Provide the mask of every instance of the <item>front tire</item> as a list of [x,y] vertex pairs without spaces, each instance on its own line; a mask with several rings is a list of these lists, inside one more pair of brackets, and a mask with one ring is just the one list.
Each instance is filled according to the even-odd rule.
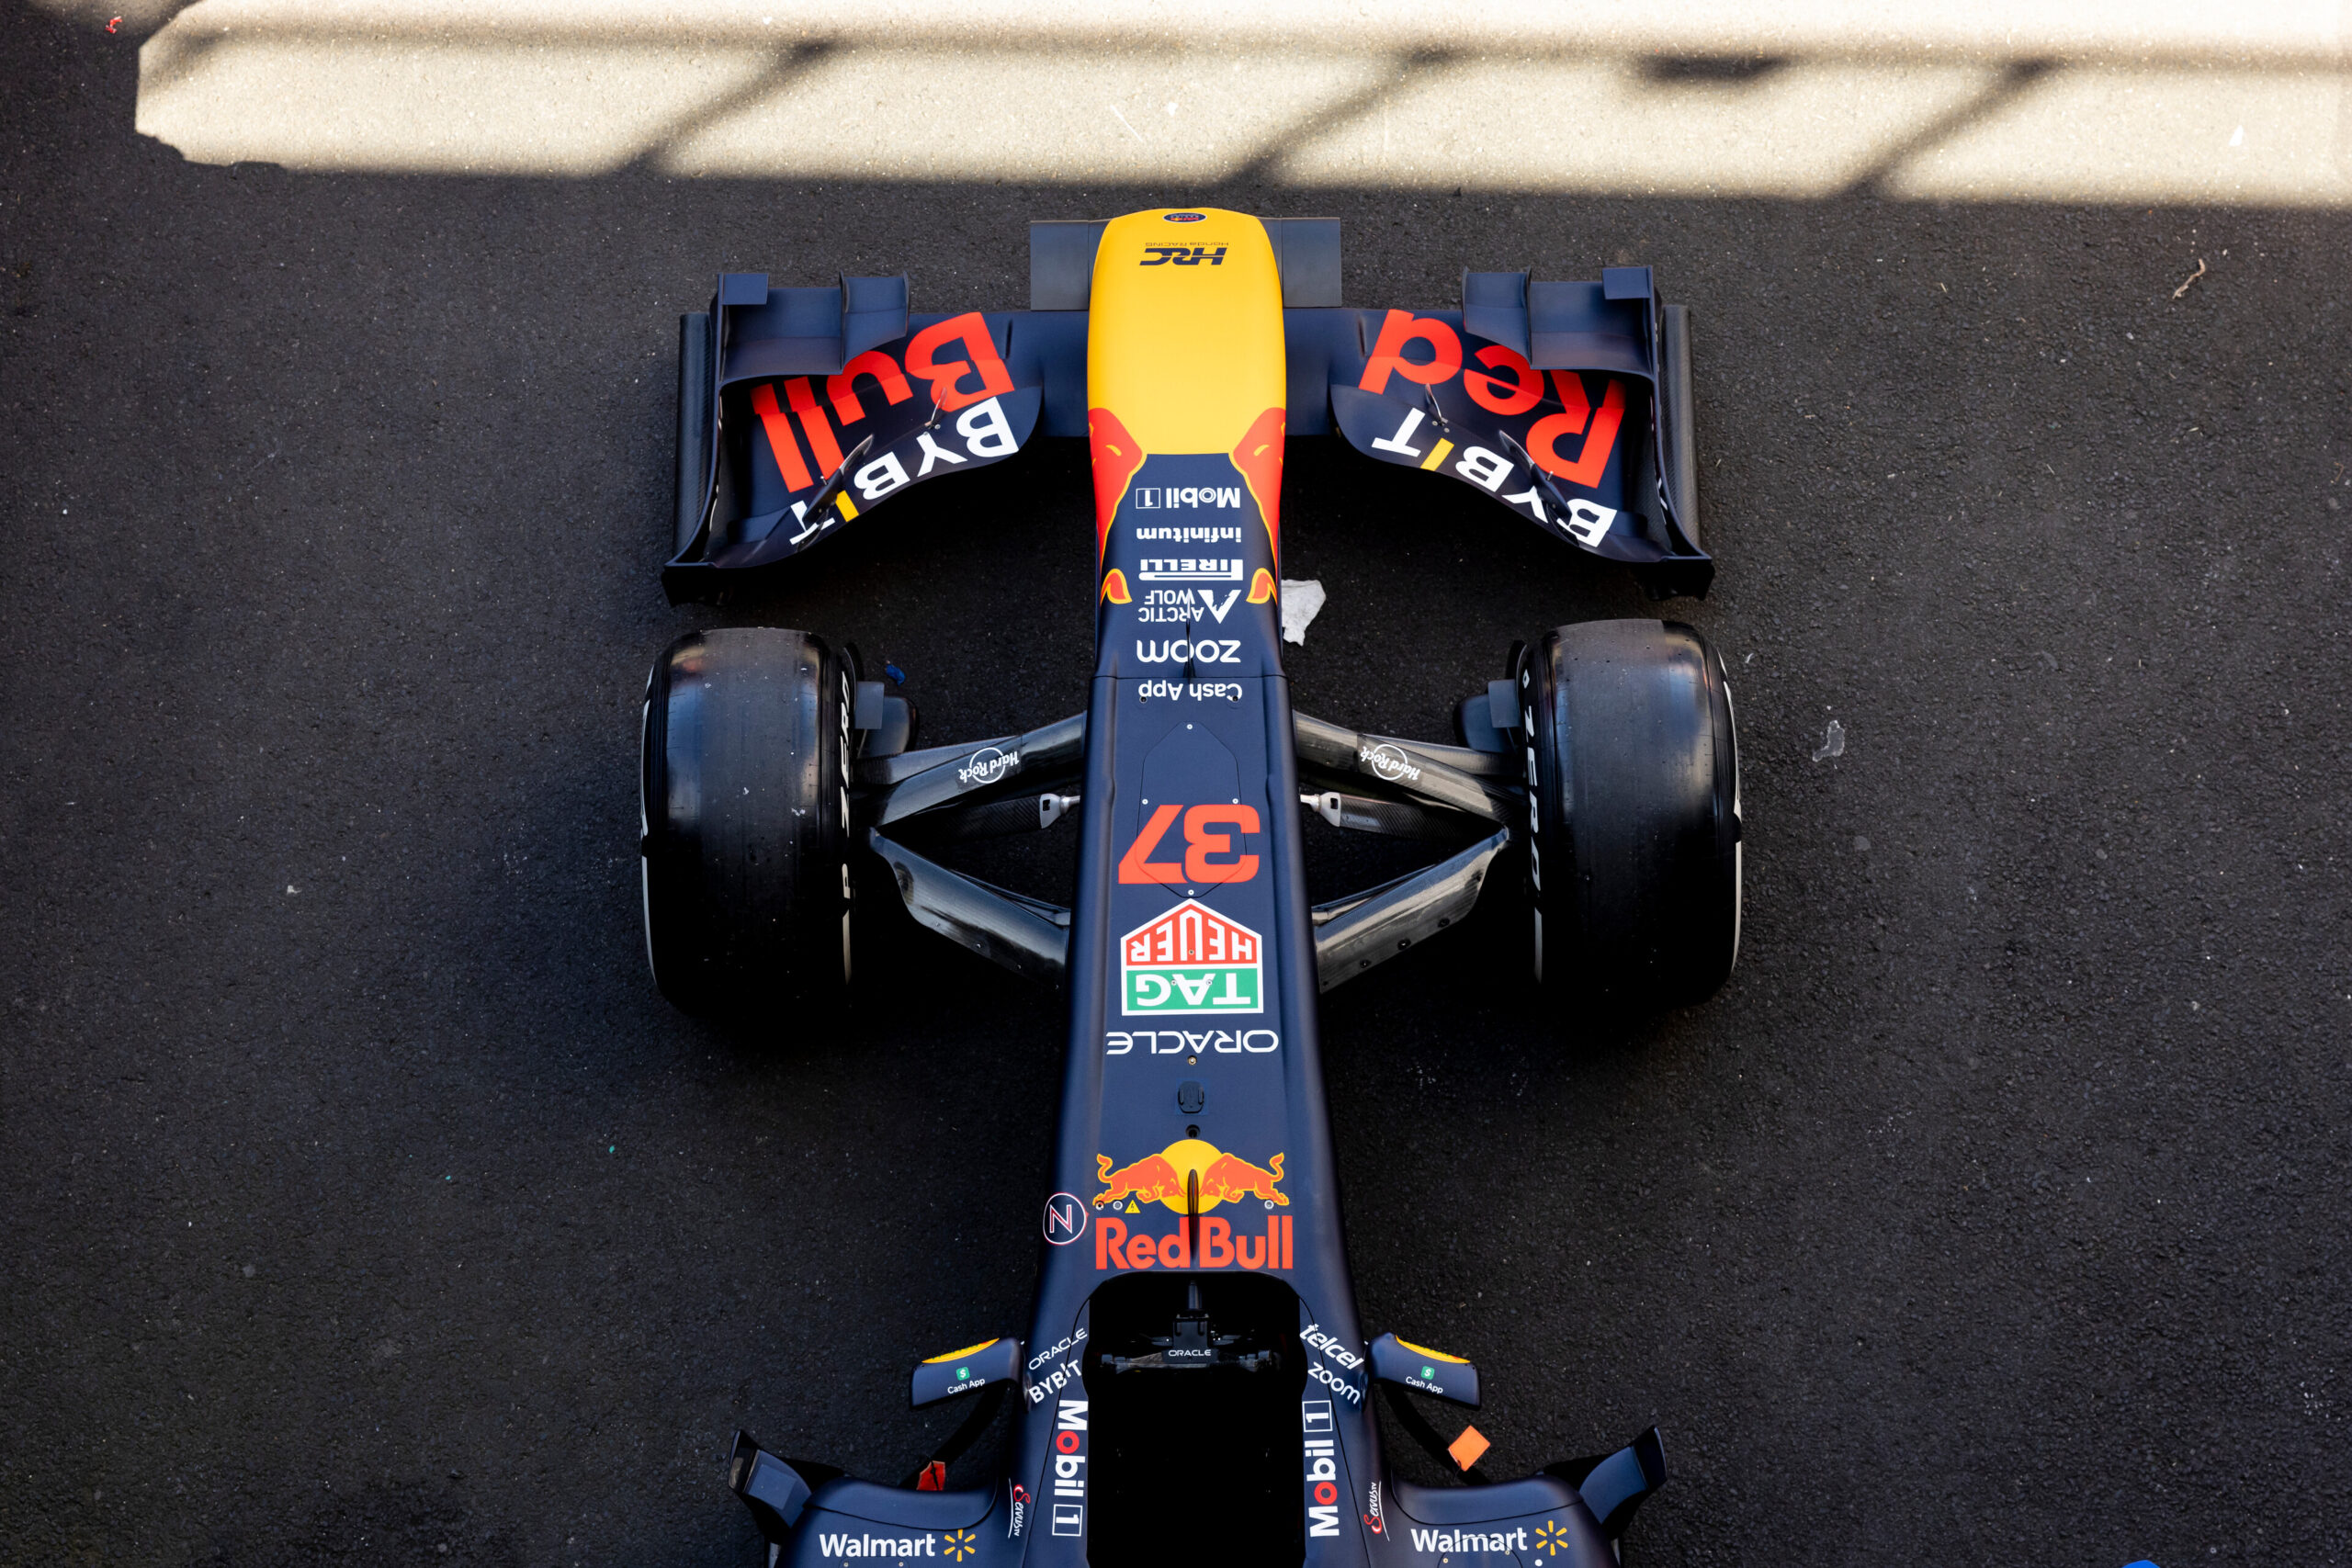
[[1560,626],[1525,654],[1516,676],[1527,736],[1532,811],[1529,864],[1538,983],[1558,995],[1628,1011],[1657,1011],[1702,1001],[1721,986],[1736,962],[1741,899],[1740,802],[1731,697],[1724,664],[1695,629],[1678,623],[1623,619]]
[[664,997],[689,1013],[740,1013],[771,1006],[838,1001],[848,981],[850,897],[848,866],[851,671],[823,640],[800,631],[728,627],[679,637],[657,660],[650,676],[642,724],[641,797],[643,899],[649,961]]

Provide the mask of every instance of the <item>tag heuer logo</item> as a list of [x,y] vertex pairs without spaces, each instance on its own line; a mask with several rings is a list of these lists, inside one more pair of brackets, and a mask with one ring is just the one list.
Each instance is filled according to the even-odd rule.
[[1126,934],[1120,942],[1125,1014],[1238,1014],[1262,1011],[1261,943],[1257,933],[1189,898],[1170,911]]

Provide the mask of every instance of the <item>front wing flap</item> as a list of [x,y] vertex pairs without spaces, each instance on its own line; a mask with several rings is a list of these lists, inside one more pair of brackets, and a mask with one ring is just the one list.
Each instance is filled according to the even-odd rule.
[[[683,485],[678,551],[664,570],[664,585],[674,603],[714,592],[720,574],[772,564],[821,542],[876,504],[933,477],[989,466],[1020,451],[1036,428],[1045,389],[1035,372],[1017,380],[1008,355],[1013,318],[1006,314],[910,315],[905,309],[904,278],[843,280],[840,289],[768,288],[763,275],[724,275],[708,313],[687,319],[705,340],[683,356],[681,467],[693,474]],[[896,307],[860,310],[877,292]]]
[[[1631,567],[1652,592],[1704,594],[1714,569],[1698,541],[1685,336],[1665,340],[1649,267],[1606,267],[1599,283],[1532,280],[1527,273],[1464,273],[1461,310],[1357,310],[1336,304],[1336,225],[1330,225],[1327,280],[1284,293],[1289,434],[1338,433],[1364,456],[1470,484],[1554,537]],[[1035,434],[1080,437],[1087,433],[1087,315],[1076,276],[1025,311],[910,315],[904,278],[844,278],[838,288],[769,288],[765,275],[722,275],[709,313],[688,318],[688,351],[682,355],[679,548],[663,577],[673,601],[706,596],[725,573],[777,562],[832,536],[871,506],[940,474],[972,471],[1019,452]]]
[[1460,311],[1291,311],[1294,382],[1314,359],[1322,361],[1333,423],[1353,447],[1378,461],[1437,473],[1476,488],[1548,534],[1600,557],[1626,563],[1653,592],[1704,594],[1713,564],[1698,545],[1695,508],[1675,444],[1690,438],[1662,419],[1660,313],[1647,267],[1605,268],[1600,283],[1532,281],[1526,274],[1465,273]]

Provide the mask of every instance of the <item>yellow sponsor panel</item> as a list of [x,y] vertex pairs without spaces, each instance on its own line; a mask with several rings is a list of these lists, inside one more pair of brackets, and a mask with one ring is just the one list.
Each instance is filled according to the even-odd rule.
[[982,1342],[941,1355],[924,1359],[924,1364],[937,1364],[959,1359],[972,1355],[998,1342],[995,1337]]
[[1231,454],[1261,415],[1287,402],[1281,280],[1264,224],[1250,215],[1206,208],[1159,209],[1113,219],[1104,228],[1093,266],[1089,343],[1089,407],[1112,412],[1146,455]]
[[1464,1365],[1469,1364],[1465,1359],[1454,1356],[1405,1341],[1400,1338],[1396,1341],[1399,1347],[1418,1356],[1430,1360]]

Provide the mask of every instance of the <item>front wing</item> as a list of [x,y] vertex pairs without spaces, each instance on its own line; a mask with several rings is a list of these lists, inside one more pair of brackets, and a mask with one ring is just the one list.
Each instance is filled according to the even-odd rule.
[[[1630,567],[1656,595],[1704,594],[1713,564],[1699,545],[1686,316],[1657,302],[1649,267],[1606,268],[1600,283],[1533,281],[1526,273],[1464,273],[1463,310],[1419,312],[1338,305],[1336,220],[1286,220],[1283,276],[1288,435],[1338,434],[1366,457],[1465,483],[1557,539]],[[1092,254],[1067,231],[1093,225],[1034,224],[1031,310],[910,315],[905,277],[843,278],[837,288],[770,288],[764,274],[722,274],[710,309],[682,322],[677,534],[663,581],[673,603],[713,596],[734,573],[779,561],[830,537],[874,506],[925,480],[1001,462],[1037,435],[1086,435],[1088,314],[1082,307]],[[1180,252],[1165,265],[1217,265]]]

